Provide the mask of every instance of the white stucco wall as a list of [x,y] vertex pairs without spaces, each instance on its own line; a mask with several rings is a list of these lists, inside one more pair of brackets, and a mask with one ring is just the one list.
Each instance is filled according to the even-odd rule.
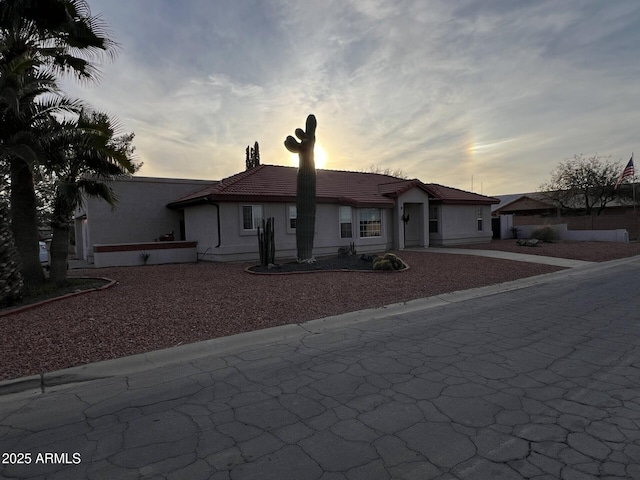
[[79,257],[93,261],[92,245],[97,244],[111,244],[155,241],[161,235],[173,231],[175,240],[180,240],[180,221],[182,217],[182,211],[169,209],[165,206],[183,196],[210,185],[209,181],[139,177],[133,177],[112,182],[112,186],[119,202],[113,210],[105,201],[93,198],[86,198],[82,208],[76,212],[76,218],[86,214],[86,221],[80,217],[76,222],[76,252]]
[[[297,258],[295,230],[289,228],[288,206],[295,206],[295,202],[288,203],[230,202],[220,202],[220,245],[218,246],[217,228],[218,214],[214,205],[205,205],[184,208],[186,240],[198,241],[198,256],[199,260],[220,261],[254,261],[259,259],[257,234],[256,230],[246,231],[242,230],[242,205],[262,205],[264,218],[274,217],[274,238],[276,246],[276,257],[278,261]],[[319,203],[316,208],[316,223],[314,245],[314,256],[334,255],[341,246],[347,246],[353,242],[358,253],[380,252],[393,248],[393,232],[391,226],[393,214],[392,209],[382,209],[382,237],[359,238],[359,209],[352,208],[352,238],[340,239],[339,209],[340,205]]]
[[[491,213],[490,206],[462,205],[439,204],[439,219],[438,232],[429,234],[431,245],[448,245],[482,243],[488,243],[492,240]],[[478,232],[477,225],[477,208],[480,208],[483,221],[482,230]]]
[[[198,242],[197,250],[199,258],[206,253],[212,253],[214,248],[216,248],[219,242],[217,221],[218,223],[218,216],[217,207],[213,205],[198,205],[190,207],[184,209],[185,235],[185,240]],[[222,238],[222,231],[220,236]]]

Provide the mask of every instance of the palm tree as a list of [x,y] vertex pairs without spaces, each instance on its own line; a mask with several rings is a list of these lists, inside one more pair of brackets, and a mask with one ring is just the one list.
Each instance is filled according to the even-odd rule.
[[82,79],[93,80],[98,73],[94,61],[103,55],[114,56],[117,48],[117,43],[108,37],[106,26],[99,16],[92,15],[87,0],[1,0],[0,5],[0,62],[9,62],[27,52],[39,61],[55,74],[62,73],[71,73]]
[[[113,55],[117,45],[107,37],[104,26],[98,17],[92,16],[86,0],[1,0],[0,5],[0,75],[5,87],[0,95],[6,103],[0,105],[0,114],[3,124],[12,128],[13,144],[7,144],[4,137],[0,139],[3,150],[0,161],[10,163],[11,205],[11,226],[23,265],[23,276],[27,286],[35,286],[44,282],[44,276],[38,260],[38,237],[34,182],[34,170],[40,162],[38,136],[46,131],[39,130],[33,116],[51,109],[36,101],[42,93],[56,94],[55,82],[59,74],[71,73],[82,79],[95,79],[97,71],[93,60],[102,53]],[[39,85],[39,95],[23,95],[21,85]],[[57,101],[49,99],[44,103]],[[3,129],[1,137],[6,136]]]
[[55,80],[52,74],[35,68],[38,62],[25,53],[7,64],[0,63],[0,161],[4,172],[8,174],[10,189],[9,195],[11,208],[11,227],[16,245],[21,258],[23,278],[28,286],[38,285],[45,280],[38,254],[38,225],[34,184],[34,174],[42,155],[41,143],[46,138],[47,132],[44,127],[53,113],[78,110],[81,104],[58,95]]
[[132,157],[133,149],[130,145],[133,134],[116,137],[117,125],[107,114],[95,112],[89,113],[83,111],[75,121],[59,123],[55,127],[58,133],[52,143],[48,145],[50,167],[56,178],[56,187],[52,220],[51,224],[53,235],[50,250],[50,281],[57,283],[65,283],[67,276],[67,265],[70,225],[73,212],[82,202],[83,195],[101,198],[114,208],[117,200],[109,184],[112,179],[132,174],[141,166],[134,162]]

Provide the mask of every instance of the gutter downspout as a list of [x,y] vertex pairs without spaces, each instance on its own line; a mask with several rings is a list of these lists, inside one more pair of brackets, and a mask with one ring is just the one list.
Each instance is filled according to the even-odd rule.
[[214,202],[208,197],[206,197],[206,200],[208,204],[216,207],[217,211],[217,227],[218,239],[218,243],[215,248],[219,248],[221,245],[221,235],[220,214],[220,209],[218,204]]

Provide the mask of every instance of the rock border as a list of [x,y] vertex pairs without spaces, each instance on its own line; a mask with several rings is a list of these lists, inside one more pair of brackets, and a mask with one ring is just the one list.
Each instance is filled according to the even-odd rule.
[[107,284],[97,287],[70,293],[64,295],[17,307],[8,309],[0,312],[0,317],[4,317],[29,310],[51,303],[63,300],[77,296],[97,291],[104,290],[113,286],[119,282],[115,280],[104,277],[71,277],[75,279],[102,280],[109,282]]
[[329,273],[349,272],[364,273],[398,273],[403,272],[409,269],[410,267],[403,259],[402,262],[405,266],[405,268],[398,270],[375,270],[371,269],[365,270],[352,269],[314,270],[303,271],[281,272],[273,271],[275,272],[258,272],[250,270],[253,266],[244,268],[247,273],[258,275],[285,275],[306,274]]

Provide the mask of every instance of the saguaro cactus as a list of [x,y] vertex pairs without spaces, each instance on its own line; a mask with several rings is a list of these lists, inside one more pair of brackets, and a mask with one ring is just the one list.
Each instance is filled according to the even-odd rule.
[[299,165],[297,177],[297,197],[296,206],[297,210],[296,229],[296,239],[298,262],[313,262],[313,245],[315,229],[316,197],[316,174],[314,156],[315,134],[317,123],[315,115],[308,115],[306,122],[306,132],[299,128],[294,131],[300,142],[291,136],[287,137],[284,143],[286,148],[293,153],[297,153],[299,157]]
[[257,141],[256,141],[253,149],[247,146],[246,151],[246,171],[256,167],[260,165],[260,160],[259,145]]
[[259,227],[257,232],[259,244],[260,264],[266,266],[275,263],[275,252],[274,229],[274,217],[269,217],[265,225],[265,220],[262,218],[262,228]]

